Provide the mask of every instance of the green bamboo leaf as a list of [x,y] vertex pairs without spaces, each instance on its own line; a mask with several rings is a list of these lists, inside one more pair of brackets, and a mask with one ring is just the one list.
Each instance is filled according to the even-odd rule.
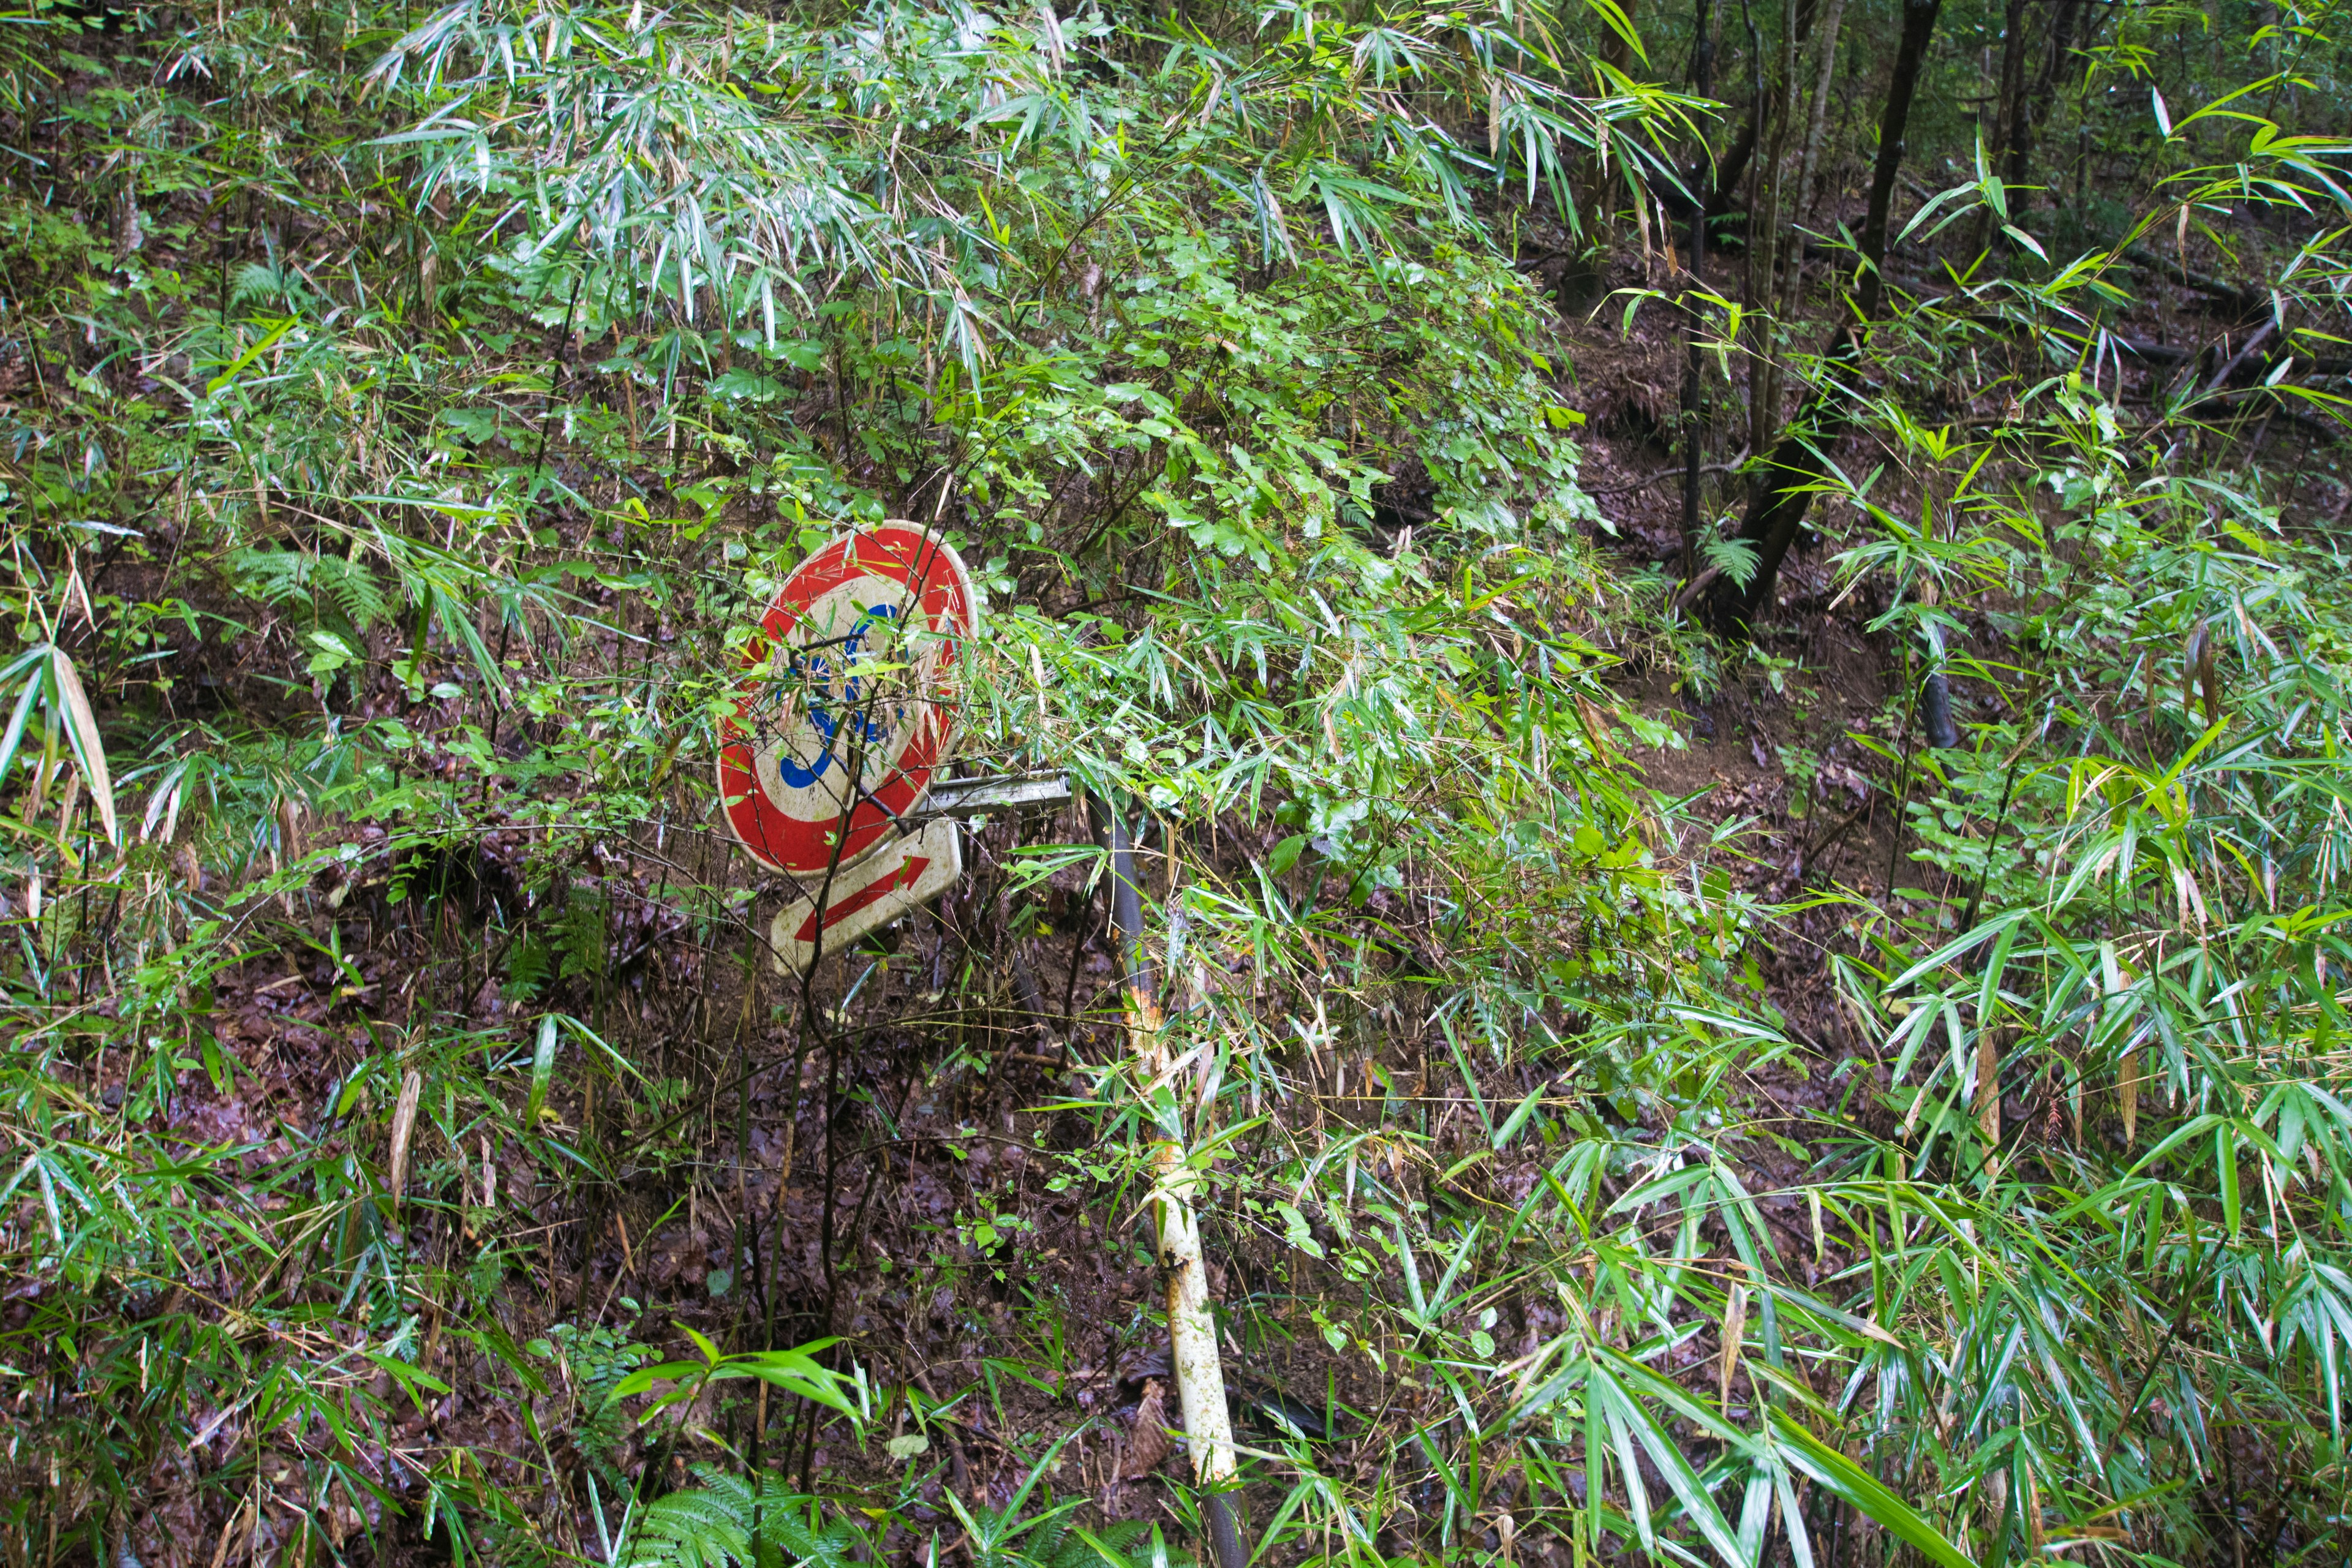
[[1648,1509],[1633,1450],[1635,1443],[1646,1453],[1687,1516],[1728,1568],[1748,1568],[1737,1534],[1715,1503],[1674,1438],[1626,1389],[1597,1363],[1591,1368],[1591,1397],[1604,1405],[1616,1441],[1629,1500],[1636,1502],[1636,1519],[1643,1526],[1645,1547],[1654,1544],[1649,1533]]
[[863,1419],[863,1408],[848,1391],[856,1386],[854,1380],[819,1363],[809,1352],[835,1342],[827,1339],[798,1349],[751,1353],[727,1358],[715,1375],[722,1377],[751,1376],[835,1410],[856,1422]]
[[608,1406],[621,1399],[645,1394],[657,1380],[675,1379],[673,1385],[646,1407],[637,1417],[641,1424],[648,1422],[664,1411],[694,1399],[703,1389],[707,1369],[692,1363],[670,1363],[657,1367],[641,1368],[615,1384],[605,1402]]
[[5,781],[21,742],[31,710],[42,689],[46,676],[45,668],[37,667],[38,655],[46,650],[37,649],[11,664],[7,674],[30,668],[4,734],[0,734],[0,781]]
[[205,392],[206,398],[215,395],[233,382],[236,376],[286,336],[298,323],[298,318],[289,316],[279,321],[272,330],[248,348],[219,374],[207,382]]
[[1937,1528],[1877,1479],[1776,1407],[1769,1413],[1772,1430],[1785,1444],[1790,1462],[1943,1568],[1975,1568],[1974,1561],[1949,1542]]
[[2242,1224],[2240,1184],[2237,1164],[2236,1129],[2232,1122],[2224,1120],[2214,1130],[2215,1162],[2225,1225],[2233,1239],[2240,1234]]
[[1627,13],[1613,0],[1586,0],[1587,5],[1610,26],[1644,65],[1648,64],[1646,52],[1638,32]]

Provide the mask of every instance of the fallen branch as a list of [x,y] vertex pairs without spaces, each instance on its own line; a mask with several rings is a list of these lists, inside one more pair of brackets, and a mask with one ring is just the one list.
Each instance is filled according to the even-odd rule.
[[2277,324],[2274,317],[2251,334],[2246,342],[2215,374],[2206,386],[2204,395],[2210,396],[2227,384],[2238,370],[2247,360],[2273,332]]
[[1669,609],[1675,613],[1683,612],[1709,586],[1722,574],[1722,567],[1711,564],[1695,575],[1670,601]]
[[[1682,466],[1647,475],[1641,479],[1622,484],[1588,489],[1586,493],[1594,497],[1608,496],[1630,492],[1667,479],[1680,479],[1688,472]],[[1745,466],[1747,455],[1744,451],[1729,462],[1703,465],[1698,471],[1702,474],[1736,472]]]
[[2171,281],[2226,301],[2246,313],[2268,308],[2271,300],[2267,290],[2252,289],[2189,268],[2176,258],[2164,257],[2142,245],[2126,246],[2122,253],[2126,259],[2142,269],[2157,272]]

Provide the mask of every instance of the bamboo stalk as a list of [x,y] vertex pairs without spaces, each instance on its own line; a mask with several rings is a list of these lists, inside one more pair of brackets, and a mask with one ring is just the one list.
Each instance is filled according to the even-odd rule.
[[[1160,1128],[1149,1155],[1156,1184],[1152,1201],[1159,1260],[1163,1276],[1173,1375],[1179,1394],[1184,1431],[1217,1568],[1244,1568],[1248,1561],[1226,1488],[1236,1473],[1235,1451],[1197,1216],[1192,1204],[1198,1183],[1181,1140]],[[1170,1068],[1163,1024],[1143,945],[1140,887],[1125,826],[1115,810],[1098,804],[1095,810],[1111,852],[1111,912],[1126,967],[1128,1042],[1143,1085],[1156,1085]]]

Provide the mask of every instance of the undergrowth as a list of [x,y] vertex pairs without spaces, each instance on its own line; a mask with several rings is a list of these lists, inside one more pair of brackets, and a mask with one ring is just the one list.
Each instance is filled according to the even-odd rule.
[[[1665,34],[1617,7],[1013,13],[901,0],[774,14],[466,0],[439,9],[29,9],[0,37],[5,525],[0,1100],[0,1552],[9,1563],[461,1562],[1178,1568],[1207,1554],[1200,1495],[1175,1474],[1139,1205],[1169,1184],[1150,1146],[1179,1146],[1212,1243],[1255,1550],[1286,1563],[2248,1561],[2342,1557],[2352,1113],[2342,1094],[2347,564],[2268,434],[2321,441],[2340,407],[2345,145],[2296,129],[2335,89],[2327,16],[2286,13],[2211,46],[2193,7],[2125,5],[2059,51],[2087,166],[2095,124],[2134,159],[2096,235],[1924,117],[1949,176],[1896,239],[1941,261],[1874,324],[1846,290],[1880,263],[1830,221],[1820,299],[1778,186],[1717,238],[1786,228],[1794,279],[1733,298],[1671,269],[1721,104],[1664,85]],[[1065,774],[1139,850],[1166,1072],[1131,1057],[1099,841],[1077,807],[975,823],[959,889],[799,979],[767,975],[766,922],[798,892],[719,831],[709,767],[758,615],[786,572],[841,532],[899,517],[940,530],[970,563],[985,616],[958,673],[964,771]],[[1788,665],[1690,625],[1702,565],[1745,588],[1761,558],[1710,526],[1685,584],[1624,559],[1583,479],[1593,387],[1529,256],[1622,269],[1611,313],[1673,309],[1706,396],[1771,373],[1843,391],[1844,448],[1821,432],[1828,584],[1895,674],[1850,740],[1878,771],[1854,788],[1894,874],[1780,874],[1768,826],[1651,782],[1687,739],[1643,682],[1704,696]],[[2132,323],[2193,232],[2260,284],[2225,343],[2171,361]],[[1789,5],[1767,163],[1799,169],[1798,12],[1836,65],[1839,23]],[[1957,695],[1958,744],[1927,744],[1914,702],[1930,674]],[[2158,72],[2151,132],[2097,118]],[[1760,486],[1779,404],[1720,499]],[[1767,977],[1812,940],[1801,994]]]

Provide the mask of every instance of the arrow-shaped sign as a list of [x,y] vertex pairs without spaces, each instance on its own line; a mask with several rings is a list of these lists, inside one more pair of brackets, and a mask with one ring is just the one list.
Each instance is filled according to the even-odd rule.
[[[899,889],[913,887],[931,863],[928,858],[910,856],[889,876],[841,901],[829,901],[824,914],[824,926],[828,931],[837,929],[845,921]],[[794,938],[803,943],[814,943],[819,929],[819,911],[812,904]]]
[[954,819],[939,818],[834,876],[830,886],[783,909],[771,927],[771,942],[776,969],[790,975],[805,973],[820,956],[841,952],[858,937],[893,921],[909,910],[940,896],[960,878],[961,872],[960,830]]

